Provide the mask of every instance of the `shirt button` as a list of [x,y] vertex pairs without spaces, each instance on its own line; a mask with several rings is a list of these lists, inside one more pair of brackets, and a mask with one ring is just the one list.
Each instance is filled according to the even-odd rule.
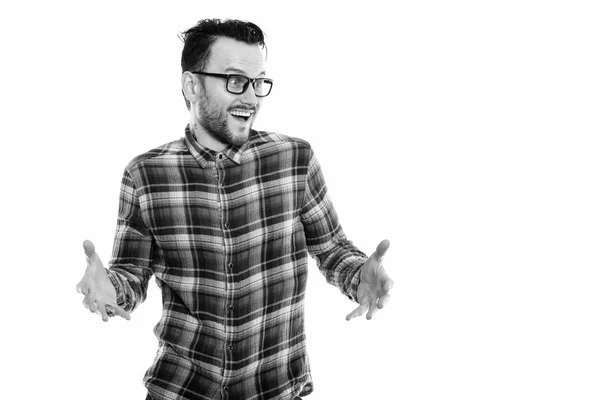
[[229,263],[228,266],[228,268],[233,269],[234,265],[233,263]]
[[234,306],[230,304],[228,307],[229,310],[233,310],[234,308]]
[[230,226],[231,225],[227,222],[225,222],[224,226],[225,228],[229,228]]
[[232,345],[228,345],[227,347],[229,350],[233,350],[233,346]]
[[218,154],[218,159],[221,160],[223,159],[223,154]]
[[228,386],[224,386],[223,389],[224,391],[228,391]]

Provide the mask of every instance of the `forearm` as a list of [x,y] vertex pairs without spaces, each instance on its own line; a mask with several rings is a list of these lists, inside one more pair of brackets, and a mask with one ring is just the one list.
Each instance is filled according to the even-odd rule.
[[368,257],[353,245],[352,242],[346,239],[343,233],[339,233],[334,239],[309,250],[315,257],[317,265],[329,284],[337,287],[342,293],[355,302],[358,302],[357,295],[357,291],[360,280],[360,270],[366,261]]

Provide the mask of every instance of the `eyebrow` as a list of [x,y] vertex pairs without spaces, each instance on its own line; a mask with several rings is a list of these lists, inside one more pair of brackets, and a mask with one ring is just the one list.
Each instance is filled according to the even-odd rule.
[[[240,69],[233,67],[229,67],[225,69],[225,72],[233,72],[238,73],[244,75],[246,74],[246,72]],[[265,71],[263,71],[256,76],[263,76],[265,75]]]

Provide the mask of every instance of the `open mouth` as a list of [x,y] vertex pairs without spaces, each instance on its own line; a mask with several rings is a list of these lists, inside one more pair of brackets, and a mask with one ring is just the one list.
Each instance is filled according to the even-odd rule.
[[239,110],[234,110],[230,111],[230,113],[233,117],[237,119],[245,122],[246,121],[251,117],[254,112],[255,111],[245,110],[241,110],[237,109]]

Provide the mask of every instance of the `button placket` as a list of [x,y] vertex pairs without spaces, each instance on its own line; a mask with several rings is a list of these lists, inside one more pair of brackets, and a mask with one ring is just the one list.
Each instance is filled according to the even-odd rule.
[[226,274],[225,281],[224,302],[225,306],[223,316],[225,321],[223,343],[223,358],[224,372],[222,384],[222,395],[225,400],[229,397],[229,386],[225,384],[229,382],[230,371],[227,368],[233,360],[233,334],[235,330],[233,320],[234,311],[235,283],[232,269],[233,265],[232,261],[232,244],[231,237],[228,231],[231,225],[226,219],[228,218],[227,201],[227,192],[225,183],[226,171],[226,162],[225,157],[222,153],[218,153],[215,157],[215,190],[217,197],[218,220],[222,231],[222,251]]

